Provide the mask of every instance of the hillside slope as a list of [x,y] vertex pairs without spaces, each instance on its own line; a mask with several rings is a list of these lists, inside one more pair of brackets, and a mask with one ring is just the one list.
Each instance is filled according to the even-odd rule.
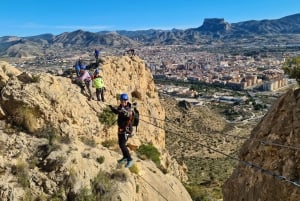
[[[56,76],[45,73],[33,74],[21,72],[4,62],[0,62],[0,78],[2,92],[0,102],[0,144],[1,150],[0,159],[0,199],[13,201],[24,200],[72,200],[87,199],[92,193],[99,195],[104,200],[134,200],[138,201],[157,200],[192,200],[180,181],[187,179],[184,171],[169,155],[165,148],[164,130],[141,123],[135,136],[128,141],[137,146],[148,144],[153,144],[161,154],[161,168],[164,173],[150,160],[143,160],[138,157],[134,150],[131,151],[135,162],[135,170],[129,170],[117,165],[116,160],[121,157],[119,149],[116,143],[116,125],[109,127],[99,121],[99,115],[103,113],[108,104],[118,105],[117,94],[125,92],[130,95],[130,101],[137,101],[140,112],[148,116],[144,119],[150,121],[152,116],[164,119],[164,111],[160,104],[151,75],[144,62],[137,57],[130,58],[126,56],[122,57],[104,57],[101,72],[106,85],[106,104],[94,100],[88,101],[86,96],[80,92],[80,88],[68,78]],[[139,92],[139,96],[135,98],[131,95],[134,91]]]

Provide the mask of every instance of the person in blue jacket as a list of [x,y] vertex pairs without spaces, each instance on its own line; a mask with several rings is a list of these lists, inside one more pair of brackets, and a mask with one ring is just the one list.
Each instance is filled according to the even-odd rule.
[[99,58],[100,52],[98,49],[95,49],[94,54],[96,61],[97,64],[99,62]]
[[82,60],[81,56],[78,61],[77,60],[74,66],[77,77],[80,77],[81,73],[80,75],[80,69],[85,69],[85,67],[82,61]]

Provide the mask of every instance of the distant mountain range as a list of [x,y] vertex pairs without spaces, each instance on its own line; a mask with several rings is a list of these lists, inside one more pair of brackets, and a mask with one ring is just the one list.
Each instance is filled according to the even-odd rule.
[[21,57],[41,56],[50,52],[54,54],[66,50],[72,50],[80,48],[91,48],[99,46],[106,48],[122,48],[137,47],[143,45],[186,45],[193,44],[198,45],[213,44],[214,42],[223,43],[243,43],[248,42],[252,44],[255,39],[259,44],[271,44],[276,45],[287,44],[300,44],[300,13],[273,20],[262,20],[258,21],[254,20],[230,24],[221,18],[215,18],[205,19],[203,24],[199,27],[182,30],[177,29],[167,30],[158,30],[152,29],[148,30],[130,31],[123,30],[114,32],[103,31],[95,33],[79,30],[72,32],[66,32],[58,35],[46,34],[28,37],[22,37],[8,36],[0,37],[0,57]]

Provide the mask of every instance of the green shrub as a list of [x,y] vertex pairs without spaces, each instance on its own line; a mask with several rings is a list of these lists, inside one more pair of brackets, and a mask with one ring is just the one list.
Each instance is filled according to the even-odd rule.
[[130,172],[137,174],[139,173],[139,170],[136,164],[134,164],[129,168]]
[[160,163],[160,154],[157,148],[155,147],[151,144],[146,144],[148,145],[141,145],[137,151],[139,157],[141,157],[146,156],[147,158],[152,160],[155,164],[159,165]]
[[102,164],[104,162],[105,158],[104,156],[100,156],[96,158],[96,161],[100,164]]
[[32,82],[35,83],[39,83],[41,79],[41,75],[33,75],[32,78]]
[[199,186],[195,185],[189,185],[185,186],[190,195],[192,199],[192,200],[199,201],[209,201],[208,196],[208,192],[204,189]]
[[110,108],[106,107],[108,108],[106,108],[102,111],[103,112],[99,114],[99,121],[103,124],[107,126],[111,126],[114,125],[115,121],[116,123],[116,116],[115,114],[111,112]]
[[300,85],[300,56],[296,56],[298,57],[289,58],[286,60],[283,66],[284,73],[288,75],[290,79],[291,78],[295,78],[299,85]]
[[185,185],[185,187],[189,193],[192,199],[192,200],[199,201],[205,201],[218,200],[222,200],[222,193],[220,188],[214,188],[210,189],[200,185],[196,184],[187,184],[189,185]]
[[106,140],[101,143],[104,147],[109,148],[115,146],[117,143],[118,142],[114,139],[108,139],[110,140]]

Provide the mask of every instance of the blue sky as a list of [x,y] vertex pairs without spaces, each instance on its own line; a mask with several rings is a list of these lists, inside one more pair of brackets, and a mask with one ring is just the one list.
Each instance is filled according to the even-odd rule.
[[232,23],[251,20],[276,19],[290,15],[300,13],[300,0],[1,0],[0,25],[0,36],[32,36],[47,33],[51,33],[57,35],[66,32],[71,32],[80,29],[93,32],[106,30],[110,31],[121,30],[135,30],[158,29],[169,30],[173,28],[182,29],[193,28],[201,26],[205,18],[224,18],[227,22]]

